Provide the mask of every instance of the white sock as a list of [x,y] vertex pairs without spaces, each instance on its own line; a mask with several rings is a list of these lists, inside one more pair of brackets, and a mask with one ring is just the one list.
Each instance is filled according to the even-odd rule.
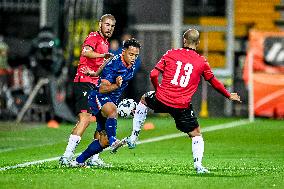
[[99,158],[99,152],[98,154],[94,154],[94,155],[90,157],[90,159],[92,162],[98,160]]
[[133,120],[133,126],[132,133],[130,137],[131,141],[135,141],[137,140],[142,127],[146,119],[147,114],[148,110],[147,106],[146,106],[140,102],[139,103],[136,108]]
[[204,141],[202,137],[203,136],[196,136],[192,138],[192,149],[194,164],[194,168],[199,167],[203,166],[202,165],[202,161],[204,150]]
[[74,135],[71,134],[69,138],[68,145],[67,143],[66,149],[63,155],[63,157],[72,158],[74,156],[74,152],[77,146],[80,142],[81,138],[80,136]]

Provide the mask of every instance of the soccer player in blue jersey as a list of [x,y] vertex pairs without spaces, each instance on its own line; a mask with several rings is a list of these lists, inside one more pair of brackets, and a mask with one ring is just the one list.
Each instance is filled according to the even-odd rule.
[[85,166],[85,161],[93,155],[101,152],[109,146],[111,146],[113,153],[117,147],[121,144],[116,137],[117,117],[117,105],[120,97],[127,86],[129,81],[133,78],[135,72],[136,66],[135,62],[139,54],[140,48],[141,46],[139,42],[133,38],[126,41],[123,45],[123,49],[122,54],[114,57],[113,60],[108,63],[103,70],[98,83],[98,90],[92,90],[88,98],[89,104],[93,115],[95,115],[97,120],[97,130],[100,134],[99,139],[94,140],[83,153],[70,163],[70,167],[79,166]]

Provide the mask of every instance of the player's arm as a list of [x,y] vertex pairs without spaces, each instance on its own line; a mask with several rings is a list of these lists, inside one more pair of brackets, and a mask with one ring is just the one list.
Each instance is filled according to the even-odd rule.
[[109,81],[105,79],[102,79],[101,82],[99,89],[99,92],[103,94],[105,93],[109,93],[119,88],[122,84],[123,80],[121,76],[118,76],[116,79],[116,83],[114,83],[114,84]]
[[102,72],[102,71],[108,62],[112,60],[113,57],[110,58],[104,61],[104,63],[99,67],[97,71],[95,71],[86,66],[81,68],[81,72],[88,76],[95,76],[93,77],[99,76]]
[[155,89],[156,90],[159,85],[159,81],[158,78],[160,73],[163,73],[165,66],[165,54],[156,65],[155,68],[151,71],[150,75],[150,79]]
[[226,97],[231,100],[241,102],[240,97],[237,93],[230,93],[224,86],[214,75],[207,61],[206,61],[204,65],[204,69],[203,74],[202,74],[205,79],[206,80],[211,84],[213,88]]
[[160,73],[161,72],[157,69],[155,68],[151,71],[150,76],[151,83],[153,84],[153,85],[155,89],[156,90],[159,84],[158,78]]
[[214,76],[209,80],[208,81],[212,86],[212,87],[220,93],[222,94],[229,99],[233,101],[236,101],[241,102],[240,97],[237,93],[229,93],[222,83]]
[[114,56],[112,53],[104,53],[102,54],[95,52],[91,46],[86,45],[85,47],[84,45],[82,52],[81,51],[81,56],[83,56],[89,58],[103,58],[108,59]]

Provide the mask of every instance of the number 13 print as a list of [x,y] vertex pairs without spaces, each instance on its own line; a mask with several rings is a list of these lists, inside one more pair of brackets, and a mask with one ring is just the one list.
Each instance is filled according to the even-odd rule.
[[[190,76],[193,70],[193,68],[192,64],[188,63],[186,63],[183,69],[185,70],[185,75],[181,75],[181,78],[180,76],[180,72],[182,68],[182,62],[180,61],[178,61],[176,62],[177,66],[176,71],[173,79],[171,80],[171,84],[178,85],[182,87],[186,87],[188,85],[190,78]],[[179,77],[180,77],[180,81],[178,82]]]

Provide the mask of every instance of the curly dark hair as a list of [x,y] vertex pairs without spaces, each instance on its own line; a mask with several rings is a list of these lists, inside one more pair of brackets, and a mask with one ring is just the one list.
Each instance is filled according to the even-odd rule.
[[132,38],[130,39],[129,39],[125,41],[124,41],[123,45],[123,49],[126,49],[130,47],[131,46],[139,48],[141,48],[141,44],[136,39]]

